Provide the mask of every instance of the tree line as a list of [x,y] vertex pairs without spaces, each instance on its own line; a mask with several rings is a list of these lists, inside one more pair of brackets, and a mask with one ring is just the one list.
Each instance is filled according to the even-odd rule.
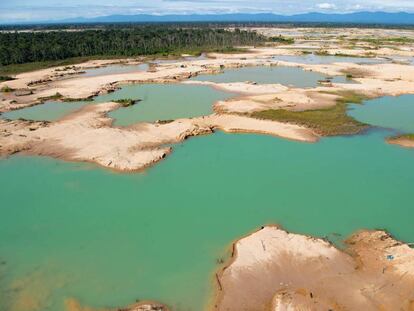
[[186,28],[167,26],[159,26],[153,25],[122,29],[106,29],[70,31],[12,32],[0,33],[0,64],[4,65],[61,60],[74,57],[101,56],[125,56],[129,57],[141,55],[168,54],[176,52],[224,50],[240,45],[256,45],[264,42],[266,38],[253,32],[239,30],[231,31],[201,27]]

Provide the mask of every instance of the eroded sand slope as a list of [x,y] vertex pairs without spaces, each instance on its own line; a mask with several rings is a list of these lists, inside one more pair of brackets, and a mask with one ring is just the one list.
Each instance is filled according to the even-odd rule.
[[339,250],[324,240],[287,232],[274,226],[268,226],[236,242],[234,246],[234,256],[228,267],[223,270],[219,277],[219,291],[215,310],[226,311],[257,311],[270,310],[274,311],[301,310],[408,310],[414,310],[414,249],[395,240],[384,231],[365,231],[352,235],[347,241],[347,251]]

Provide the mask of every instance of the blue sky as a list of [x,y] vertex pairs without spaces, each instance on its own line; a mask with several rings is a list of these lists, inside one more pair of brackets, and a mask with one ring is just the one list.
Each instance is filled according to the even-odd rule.
[[334,12],[339,13],[359,11],[387,11],[391,12],[400,11],[414,12],[414,0],[287,0],[171,0],[47,0],[0,0],[0,22],[25,21],[33,21],[79,17],[92,17],[116,14],[179,14],[202,13],[226,13],[243,12],[247,13],[260,12],[271,12],[281,14],[292,14],[308,12]]

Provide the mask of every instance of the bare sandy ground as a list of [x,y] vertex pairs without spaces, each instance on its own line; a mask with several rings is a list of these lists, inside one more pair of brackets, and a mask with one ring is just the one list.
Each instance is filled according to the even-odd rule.
[[261,311],[265,310],[280,311],[285,310],[400,310],[412,311],[414,306],[414,250],[406,245],[395,240],[384,231],[365,231],[352,235],[347,241],[347,251],[339,250],[324,240],[287,232],[274,226],[268,226],[234,243],[234,254],[229,265],[218,275],[218,297],[214,307],[215,310],[238,310]]
[[387,141],[388,143],[397,145],[408,148],[414,148],[414,140],[403,137],[398,137],[394,138],[391,138],[387,139]]

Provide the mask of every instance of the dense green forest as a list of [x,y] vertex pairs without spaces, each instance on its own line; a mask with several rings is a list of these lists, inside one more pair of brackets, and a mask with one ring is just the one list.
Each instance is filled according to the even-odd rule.
[[71,31],[12,32],[0,33],[0,64],[4,66],[12,64],[20,64],[32,62],[38,62],[62,60],[75,57],[102,56],[129,56],[163,54],[168,54],[182,52],[196,52],[214,50],[227,50],[239,45],[255,45],[264,42],[265,38],[253,32],[241,31],[227,31],[223,29],[214,29],[203,27],[184,28],[180,27],[148,25],[138,27],[119,29],[106,29]]

